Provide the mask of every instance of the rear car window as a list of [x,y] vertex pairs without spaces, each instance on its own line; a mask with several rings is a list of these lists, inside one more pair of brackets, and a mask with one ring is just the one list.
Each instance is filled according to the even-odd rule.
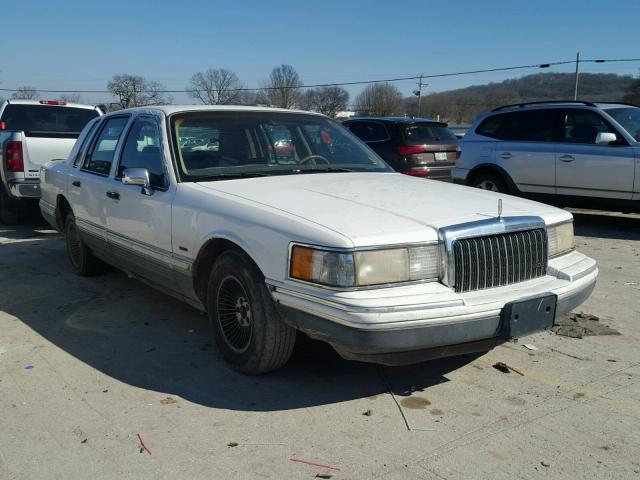
[[519,112],[512,112],[495,115],[487,118],[480,124],[476,130],[477,134],[502,140],[548,142],[553,141],[554,119],[554,109],[541,109]]
[[431,142],[448,141],[457,142],[457,138],[453,132],[443,125],[427,124],[413,124],[405,127],[403,129],[404,136],[407,142],[413,144],[422,144]]
[[5,108],[0,121],[5,122],[5,130],[23,131],[30,136],[57,136],[77,138],[84,127],[88,122],[99,115],[97,111],[92,109],[61,106],[41,105],[9,104]]

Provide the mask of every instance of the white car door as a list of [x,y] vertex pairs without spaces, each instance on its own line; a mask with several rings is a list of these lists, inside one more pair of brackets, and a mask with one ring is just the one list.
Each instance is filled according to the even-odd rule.
[[[557,193],[561,195],[583,196],[631,200],[633,193],[635,158],[634,150],[613,127],[598,113],[583,109],[564,109],[561,113],[561,137],[556,149],[557,167]],[[603,134],[616,135],[616,140],[610,143]]]
[[80,156],[76,161],[76,167],[68,181],[68,191],[70,203],[73,209],[77,225],[85,241],[92,249],[104,254],[108,253],[106,232],[107,222],[107,212],[104,207],[107,202],[107,193],[111,186],[109,177],[115,153],[123,131],[128,121],[128,116],[118,116],[109,118],[97,126],[96,134],[90,139],[85,153],[81,151]]
[[[165,155],[160,126],[157,119],[152,116],[141,115],[134,119],[126,135],[119,157],[118,163],[110,182],[111,197],[106,201],[107,223],[107,235],[111,257],[121,266],[143,277],[150,282],[175,290],[175,277],[171,266],[172,254],[171,229],[171,207],[176,185],[170,183],[166,168]],[[123,171],[131,168],[143,168],[149,171],[151,188],[145,192],[141,186],[122,184]]]

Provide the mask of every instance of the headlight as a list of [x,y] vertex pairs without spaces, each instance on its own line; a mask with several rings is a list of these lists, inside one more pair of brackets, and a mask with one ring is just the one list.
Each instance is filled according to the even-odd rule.
[[574,235],[573,222],[565,223],[547,227],[548,245],[548,257],[554,257],[562,254],[574,249]]
[[438,244],[431,245],[350,252],[332,251],[303,246],[293,246],[291,255],[290,276],[293,278],[335,287],[347,287],[368,286],[422,280],[437,280],[440,275],[440,262]]

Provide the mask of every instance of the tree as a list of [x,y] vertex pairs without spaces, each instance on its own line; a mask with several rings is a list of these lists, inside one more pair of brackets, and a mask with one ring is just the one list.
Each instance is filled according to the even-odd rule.
[[37,99],[40,95],[38,91],[37,91],[35,87],[26,86],[22,86],[15,90],[11,97],[13,99],[17,99],[32,100]]
[[635,104],[640,106],[640,78],[633,81],[629,87],[628,92],[622,99],[622,101]]
[[191,78],[187,90],[190,97],[200,100],[204,104],[235,104],[242,103],[244,92],[238,89],[244,88],[237,76],[233,71],[222,68],[218,69],[209,69],[203,72],[197,72]]
[[158,105],[170,103],[172,99],[162,91],[166,88],[158,82],[147,79],[141,76],[126,74],[114,75],[107,85],[107,88],[118,100],[119,105],[123,108],[151,105]]
[[300,101],[301,97],[300,89],[303,85],[296,70],[291,65],[283,64],[272,70],[268,82],[263,86],[262,97],[269,105],[282,108],[295,108]]
[[335,118],[338,112],[346,110],[349,99],[349,93],[343,88],[335,86],[331,86],[329,87],[322,87],[317,89],[316,101],[317,103],[316,109],[319,112],[330,117]]
[[356,98],[355,105],[356,112],[360,115],[372,115],[381,116],[401,113],[403,106],[403,97],[400,91],[393,85],[389,83],[377,83],[368,85]]
[[70,103],[81,103],[81,98],[79,94],[64,94],[59,97],[58,100],[63,102]]

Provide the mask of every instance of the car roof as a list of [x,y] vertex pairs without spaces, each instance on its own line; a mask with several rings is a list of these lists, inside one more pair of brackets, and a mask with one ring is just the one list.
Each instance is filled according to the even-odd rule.
[[420,117],[389,116],[359,116],[357,117],[353,117],[343,122],[346,123],[356,121],[377,121],[393,123],[399,123],[408,124],[425,122],[426,123],[436,123],[446,125],[442,122],[440,122],[433,119]]
[[176,113],[197,112],[205,112],[209,111],[216,112],[254,112],[301,113],[322,116],[321,114],[314,112],[267,107],[229,105],[160,105],[158,106],[148,106],[131,108],[110,112],[110,115],[115,113],[118,114],[126,112],[141,112],[158,111],[168,116]]
[[[57,105],[48,105],[45,103],[41,103],[41,100],[12,99],[7,100],[7,104],[26,105],[51,106],[69,107],[87,109],[94,110],[98,107],[91,105],[85,104],[64,102]],[[43,102],[47,102],[47,100],[42,100]]]
[[638,106],[633,104],[621,102],[600,102],[594,103],[585,101],[561,100],[551,101],[522,102],[522,103],[502,106],[492,109],[488,114],[500,113],[535,109],[545,109],[563,107],[568,107],[582,109],[603,109],[633,107],[638,108]]

